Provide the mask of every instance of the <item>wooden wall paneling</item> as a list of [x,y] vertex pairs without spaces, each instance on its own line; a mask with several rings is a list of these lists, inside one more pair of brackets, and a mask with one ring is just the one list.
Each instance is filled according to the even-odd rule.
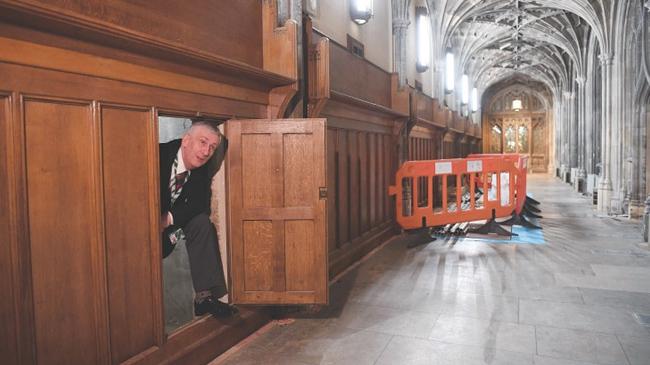
[[413,138],[413,156],[414,160],[418,160],[419,158],[419,139],[417,138]]
[[[83,38],[98,42],[103,41],[108,43],[107,34],[120,46],[136,47],[136,43],[143,47],[155,45],[187,53],[196,53],[208,57],[229,59],[261,68],[263,63],[262,38],[262,9],[261,2],[256,0],[243,0],[231,3],[206,0],[195,1],[190,7],[173,0],[161,0],[150,3],[135,3],[125,0],[106,2],[101,0],[77,1],[55,0],[20,0],[0,4],[7,20],[18,19],[31,25],[42,27],[53,33],[60,32],[79,38]],[[220,21],[214,21],[217,14]],[[114,40],[119,39],[121,44]]]
[[108,341],[104,338],[107,327],[102,312],[105,286],[97,282],[103,263],[99,263],[103,249],[96,199],[98,184],[96,173],[94,125],[92,107],[88,102],[41,99],[24,99],[25,146],[26,150],[29,229],[33,287],[36,353],[39,363],[65,364],[78,363],[106,363],[108,359]]
[[[262,1],[262,17],[261,21],[262,27],[263,69],[278,74],[297,80],[298,76],[297,59],[297,23],[291,19],[287,20],[285,24],[281,26],[277,26],[278,13],[276,0],[270,1]],[[250,16],[245,12],[237,15],[236,20]],[[249,48],[254,48],[255,43],[242,44]],[[225,3],[223,7],[229,7]]]
[[391,82],[390,75],[379,67],[372,64],[366,60],[356,56],[351,53],[344,47],[330,40],[330,69],[337,71],[330,74],[331,90],[365,101],[379,105],[387,108],[391,108]]
[[311,46],[309,53],[308,66],[308,84],[309,100],[308,113],[309,117],[318,117],[324,107],[326,102],[330,97],[330,59],[329,52],[330,46],[328,38],[319,38],[315,44]]
[[391,85],[391,109],[406,115],[410,114],[409,113],[409,105],[411,92],[410,88],[406,86],[400,89],[399,86],[399,78],[397,73],[393,73],[390,75]]
[[359,167],[359,181],[360,189],[359,187],[360,214],[359,229],[361,235],[368,231],[370,227],[369,212],[369,198],[370,194],[369,183],[369,167],[368,144],[368,133],[361,132],[358,134],[359,138],[359,160],[360,162]]
[[383,135],[377,135],[377,144],[376,148],[377,158],[377,177],[376,175],[377,183],[376,196],[377,206],[377,210],[376,214],[378,223],[383,222],[384,218],[384,180],[383,176],[385,173],[387,167],[386,162],[384,158],[385,156],[383,152],[384,148],[385,148]]
[[348,134],[349,162],[350,166],[349,184],[350,188],[349,193],[349,208],[350,240],[357,238],[360,234],[360,192],[361,188],[360,183],[359,147],[358,138],[359,140],[359,132],[351,131]]
[[377,189],[377,162],[378,158],[377,149],[377,134],[371,132],[369,135],[369,187],[370,199],[369,203],[370,219],[370,226],[373,227],[377,224]]
[[158,165],[150,147],[152,123],[154,118],[152,109],[121,106],[103,105],[101,109],[105,210],[110,326],[112,363],[120,363],[159,344],[161,326],[159,322],[160,302],[153,298],[160,298],[158,281],[154,267],[159,261],[160,253],[156,254],[159,240],[156,233],[157,220],[152,220],[151,213],[158,211],[154,198],[158,179],[152,179],[151,169]]
[[[224,116],[234,116],[260,118],[266,116],[266,108],[263,104],[267,98],[260,99],[260,104],[227,98],[210,96],[218,91],[217,89],[207,93],[185,90],[184,80],[182,85],[174,83],[161,88],[157,87],[137,85],[133,83],[123,82],[101,78],[93,79],[94,88],[88,88],[88,77],[64,72],[52,71],[0,62],[0,72],[3,76],[2,85],[10,89],[28,88],[33,94],[55,95],[68,98],[78,97],[78,90],[83,90],[87,98],[97,100],[103,100],[117,103],[130,104],[135,100],[144,105],[157,105],[168,109],[184,110],[194,115],[198,111]],[[255,98],[253,94],[242,94],[241,98],[245,100],[247,95]],[[0,54],[5,49],[0,46]],[[135,79],[139,82],[144,80]]]
[[388,187],[392,179],[394,165],[393,162],[393,154],[391,153],[395,145],[392,140],[392,136],[388,135],[384,135],[384,142],[383,157],[385,169],[383,177],[383,182],[381,191],[384,204],[384,220],[387,221],[392,219],[390,205],[391,199],[388,198]]
[[[294,80],[298,80],[298,74],[297,39],[296,35],[297,29],[297,24],[294,20],[290,19],[281,27],[277,27],[277,5],[276,1],[264,1],[262,4],[262,25],[263,34],[262,38],[263,54],[263,69],[278,74],[285,76]],[[291,99],[298,89],[297,81],[289,85],[275,88],[270,91],[267,118],[282,118]]]
[[418,155],[417,146],[418,145],[416,137],[411,137],[410,140],[410,150],[412,158],[412,160],[416,160],[418,159]]
[[[34,44],[29,42],[0,37],[0,60],[13,63],[65,71],[74,73],[99,76],[113,80],[128,81],[136,81],[145,84],[176,90],[180,90],[207,95],[217,95],[226,96],[232,99],[253,101],[259,104],[264,105],[268,103],[268,93],[264,91],[241,87],[236,85],[228,85],[223,83],[161,70],[155,69],[121,61],[48,46]],[[286,78],[278,78],[278,83],[287,83]],[[74,80],[74,77],[70,76],[70,80]]]
[[31,253],[29,230],[29,220],[27,200],[27,184],[25,134],[23,99],[20,93],[16,89],[9,94],[9,123],[4,126],[7,136],[7,155],[8,167],[13,174],[9,174],[7,190],[11,194],[7,202],[9,204],[10,234],[6,242],[10,244],[13,268],[14,316],[16,323],[16,339],[18,347],[17,357],[20,363],[32,364],[36,362],[36,354],[34,350],[34,346],[36,339],[36,330],[34,314],[34,304]]
[[339,199],[338,188],[338,177],[339,173],[338,164],[338,152],[337,148],[338,142],[338,130],[328,128],[327,133],[327,168],[328,190],[328,198],[327,203],[328,213],[328,252],[336,251],[338,239],[338,221],[337,217],[338,213],[338,203]]
[[421,146],[420,159],[422,160],[426,160],[428,143],[428,140],[424,138],[421,138],[420,141]]
[[[17,292],[14,288],[19,276],[16,268],[17,260],[15,223],[16,219],[15,202],[12,201],[14,196],[15,184],[10,178],[15,175],[15,161],[10,157],[14,156],[11,127],[15,125],[11,111],[11,99],[9,93],[0,93],[0,100],[0,214],[0,235],[3,239],[4,244],[0,245],[0,290],[3,294],[0,298],[0,340],[0,358],[9,365],[20,364],[20,356],[18,331],[20,319],[17,314],[18,305],[16,296]],[[25,363],[31,362],[25,359]]]
[[349,180],[350,172],[348,136],[348,131],[339,129],[337,134],[338,140],[337,145],[339,178],[337,183],[338,187],[338,212],[337,217],[338,235],[339,239],[337,243],[339,247],[343,244],[347,243],[350,239],[350,178]]

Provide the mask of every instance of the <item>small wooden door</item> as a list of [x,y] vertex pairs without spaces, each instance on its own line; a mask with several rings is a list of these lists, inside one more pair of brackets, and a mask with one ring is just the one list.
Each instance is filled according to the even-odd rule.
[[324,119],[293,119],[289,120],[231,120],[226,123],[226,133],[230,143],[227,159],[228,166],[229,255],[231,279],[231,294],[233,302],[239,304],[325,304],[328,300],[328,281],[326,211],[326,167],[325,133],[326,123]]

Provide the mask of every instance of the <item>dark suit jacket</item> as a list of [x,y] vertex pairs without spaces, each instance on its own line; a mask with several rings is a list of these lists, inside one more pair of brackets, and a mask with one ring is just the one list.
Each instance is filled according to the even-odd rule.
[[222,141],[212,157],[206,164],[197,169],[192,170],[189,178],[184,185],[180,195],[175,202],[173,206],[170,206],[171,194],[169,190],[169,183],[171,176],[171,167],[181,145],[181,140],[179,139],[165,143],[159,144],[160,176],[160,193],[161,215],[167,212],[171,212],[174,219],[174,226],[184,227],[190,220],[199,214],[203,213],[210,214],[211,189],[211,180],[214,175],[219,169],[225,157],[228,145],[227,139],[222,136]]
[[174,225],[182,227],[198,214],[210,212],[210,193],[211,177],[208,172],[208,164],[205,165],[191,171],[189,178],[183,186],[181,193],[173,205],[171,205],[171,194],[169,188],[169,183],[171,176],[171,168],[181,145],[181,140],[179,139],[164,143],[159,145],[160,159],[160,193],[161,215],[167,212],[171,212],[174,220]]

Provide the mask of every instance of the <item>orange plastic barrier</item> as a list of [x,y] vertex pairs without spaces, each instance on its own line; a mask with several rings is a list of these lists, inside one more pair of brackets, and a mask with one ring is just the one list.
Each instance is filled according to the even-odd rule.
[[527,194],[527,178],[528,156],[513,153],[511,154],[470,154],[467,158],[491,158],[502,159],[514,163],[518,172],[516,176],[515,193],[517,202],[516,207],[516,213],[519,214],[522,212]]
[[[448,224],[488,219],[492,217],[492,209],[498,217],[510,216],[514,211],[520,213],[525,201],[526,171],[527,157],[516,154],[500,155],[485,154],[483,155],[473,155],[464,159],[454,159],[405,162],[396,173],[396,186],[389,186],[389,195],[396,195],[396,221],[405,229],[440,226]],[[477,186],[483,193],[482,198],[477,198]]]

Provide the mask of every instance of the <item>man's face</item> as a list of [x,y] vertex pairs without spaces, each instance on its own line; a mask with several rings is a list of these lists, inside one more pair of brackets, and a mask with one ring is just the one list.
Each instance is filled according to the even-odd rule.
[[220,136],[213,131],[208,127],[202,125],[193,127],[183,138],[181,147],[182,149],[183,162],[188,170],[192,170],[201,167],[210,159],[220,143]]

